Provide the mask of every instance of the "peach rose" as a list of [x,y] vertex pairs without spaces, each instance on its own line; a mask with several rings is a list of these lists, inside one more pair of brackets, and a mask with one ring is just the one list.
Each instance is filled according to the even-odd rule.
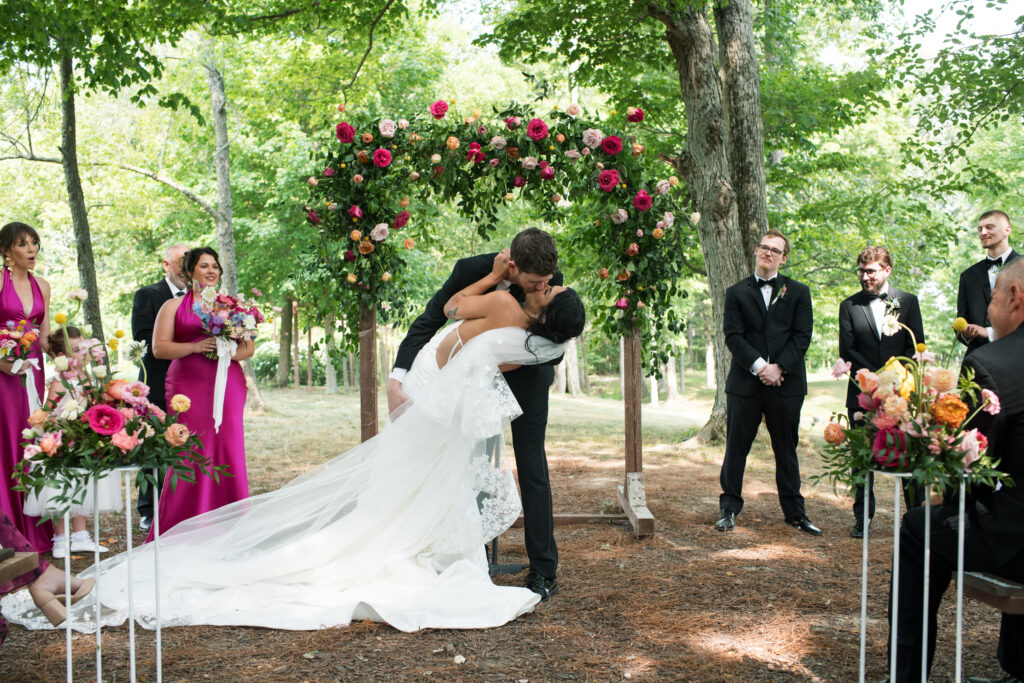
[[836,423],[831,422],[826,425],[824,432],[824,438],[826,442],[833,445],[837,445],[843,442],[846,438],[845,433],[840,425]]
[[949,392],[956,388],[958,379],[957,374],[946,368],[933,368],[931,372],[931,387],[940,393]]
[[859,387],[862,392],[871,395],[878,387],[878,375],[863,368],[858,370],[855,376],[855,379]]
[[106,383],[103,396],[104,400],[111,401],[117,401],[122,400],[122,391],[128,383],[126,380],[120,379],[115,379]]
[[41,409],[37,409],[28,417],[28,425],[33,428],[38,427],[46,423],[50,416],[48,412]]
[[959,397],[952,394],[944,394],[937,399],[932,405],[929,412],[937,423],[943,424],[955,429],[959,427],[967,416],[969,411],[968,407]]
[[908,408],[908,403],[906,399],[899,395],[892,395],[887,398],[884,403],[884,411],[897,420],[901,420],[907,412]]
[[190,434],[188,429],[185,425],[178,423],[173,423],[167,427],[163,438],[172,446],[177,447],[183,446]]
[[367,255],[374,251],[375,247],[369,240],[364,240],[359,243],[358,250],[362,255]]

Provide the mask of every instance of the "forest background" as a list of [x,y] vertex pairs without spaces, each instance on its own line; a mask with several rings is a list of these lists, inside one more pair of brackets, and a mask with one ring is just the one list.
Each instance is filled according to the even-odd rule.
[[[338,309],[313,264],[318,234],[306,220],[307,178],[319,171],[311,159],[320,145],[334,144],[333,126],[352,110],[367,110],[397,119],[440,98],[491,117],[511,100],[533,104],[539,114],[576,102],[601,118],[619,117],[630,105],[646,111],[639,132],[652,178],[677,174],[687,142],[687,111],[680,93],[680,72],[654,8],[677,13],[700,12],[722,37],[722,3],[516,0],[327,2],[304,5],[275,0],[203,3],[184,1],[165,13],[140,3],[28,0],[2,3],[3,24],[18,27],[0,48],[0,192],[4,198],[3,222],[22,220],[40,229],[44,248],[38,272],[53,284],[52,313],[66,308],[66,294],[95,276],[93,329],[127,328],[133,292],[160,277],[161,252],[171,243],[219,246],[228,233],[236,243],[236,279],[242,291],[259,288],[275,319],[254,359],[257,375],[269,381],[353,382],[352,325]],[[927,336],[947,347],[959,272],[981,256],[974,227],[982,209],[1001,208],[1017,223],[1024,217],[1024,153],[1018,143],[1024,130],[1024,20],[1003,1],[956,0],[936,8],[879,0],[765,0],[750,5],[751,13],[764,141],[766,223],[787,233],[795,246],[784,273],[813,286],[815,325],[808,365],[822,369],[834,360],[838,347],[837,304],[860,287],[854,274],[856,253],[867,244],[886,244],[894,255],[893,284],[920,295]],[[508,202],[499,213],[497,230],[484,238],[456,205],[423,202],[412,208],[410,265],[377,315],[394,332],[382,334],[382,372],[401,332],[462,256],[502,248],[523,225],[540,225],[568,244],[582,214],[568,210],[563,221],[543,220],[524,202]],[[653,341],[675,352],[661,395],[676,391],[676,362],[688,369],[710,367],[719,330],[712,315],[706,254],[695,234],[678,240],[684,295],[674,304],[684,332]],[[613,306],[595,285],[605,255],[575,242],[562,259],[567,281],[579,287],[592,314]],[[596,332],[585,336],[577,378],[619,373],[619,341]],[[75,84],[75,148],[82,177],[78,219],[67,176],[68,114],[60,83]],[[74,34],[74,51],[54,52],[62,37]],[[85,214],[92,255],[83,246],[81,209]],[[310,365],[297,336],[317,349]]]

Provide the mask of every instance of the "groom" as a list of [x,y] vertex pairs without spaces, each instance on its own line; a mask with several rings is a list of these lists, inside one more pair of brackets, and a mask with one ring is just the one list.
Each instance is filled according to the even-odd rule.
[[[558,592],[556,573],[558,556],[553,531],[552,499],[544,443],[548,412],[548,397],[554,374],[552,365],[525,365],[503,375],[524,413],[511,422],[512,439],[522,499],[526,550],[530,561],[530,571],[524,586],[541,596],[542,602]],[[390,413],[408,399],[402,389],[402,383],[418,352],[447,321],[443,307],[451,296],[491,272],[495,259],[502,254],[490,253],[457,260],[448,281],[434,295],[421,315],[414,321],[399,348],[387,389]],[[561,285],[564,277],[556,271],[558,254],[554,241],[549,234],[536,228],[527,228],[515,236],[509,249],[507,279],[496,288],[507,289],[522,302],[525,291],[541,291],[549,285]]]

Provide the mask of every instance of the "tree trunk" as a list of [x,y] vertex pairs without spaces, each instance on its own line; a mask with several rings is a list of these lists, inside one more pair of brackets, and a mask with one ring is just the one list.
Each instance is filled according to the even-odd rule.
[[375,351],[376,319],[376,309],[360,305],[359,312],[359,340],[361,441],[364,442],[377,435],[378,428],[377,378]]
[[579,361],[576,343],[569,343],[566,348],[564,364],[566,367],[566,377],[567,391],[573,396],[578,396],[581,392],[580,382]]
[[620,355],[619,370],[620,393],[624,398],[626,394],[626,377],[625,373],[626,369],[625,346],[625,343],[622,337],[620,337],[619,342],[619,357]]
[[695,208],[701,215],[697,228],[707,269],[713,321],[716,394],[711,416],[697,436],[701,441],[708,442],[721,438],[725,432],[725,378],[731,359],[722,332],[725,290],[748,274],[749,266],[744,254],[743,235],[739,228],[735,189],[731,181],[727,148],[729,132],[722,104],[722,89],[715,63],[716,52],[710,25],[703,10],[689,9],[665,9],[651,3],[648,12],[666,26],[666,38],[676,62],[687,121],[687,148],[676,161],[677,169],[685,176]]
[[555,375],[553,385],[554,394],[562,394],[566,393],[567,358],[563,357],[563,360],[555,368]]
[[295,389],[300,389],[300,353],[299,340],[300,336],[299,323],[299,305],[297,301],[293,303],[293,319],[292,323],[293,357],[292,369],[293,373],[293,384]]
[[308,360],[307,365],[307,390],[312,391],[313,387],[313,366],[314,362],[313,358],[312,337],[312,325],[307,325],[307,356]]
[[591,388],[589,378],[588,358],[586,348],[586,340],[585,333],[582,333],[577,340],[579,347],[579,356],[581,360],[580,367],[580,379],[583,391],[586,395],[590,395]]
[[73,63],[70,57],[65,56],[60,59],[60,74],[62,105],[62,137],[61,144],[62,166],[64,174],[73,229],[76,243],[78,272],[81,286],[87,291],[88,297],[83,303],[84,322],[91,328],[92,336],[102,340],[104,336],[100,313],[99,296],[90,230],[79,170],[77,151],[77,136]]
[[679,394],[676,371],[676,356],[670,355],[665,366],[665,382],[667,386],[667,392],[666,403],[675,403],[679,398]]
[[746,263],[753,267],[755,248],[762,234],[768,230],[763,122],[760,104],[759,67],[753,30],[752,6],[750,0],[730,0],[716,3],[714,10],[715,22],[718,33],[720,63],[723,76],[723,101],[728,133],[728,154],[730,175],[736,195],[739,230],[742,238]]
[[274,382],[276,386],[281,387],[287,386],[291,361],[293,298],[285,297],[284,303],[281,308],[280,316],[279,360]]
[[327,360],[325,368],[325,385],[327,394],[338,394],[338,384],[337,371],[335,365],[335,352],[336,348],[335,331],[335,326],[336,316],[332,311],[326,315],[324,320],[325,342],[327,353]]

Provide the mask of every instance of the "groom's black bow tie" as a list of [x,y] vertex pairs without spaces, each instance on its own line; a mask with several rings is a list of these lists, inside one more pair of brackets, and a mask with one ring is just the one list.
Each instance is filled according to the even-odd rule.
[[769,279],[764,279],[757,277],[756,279],[758,288],[759,287],[769,286],[774,287],[778,278],[774,277]]
[[886,292],[873,293],[867,292],[868,298],[872,300],[876,299],[884,301],[888,301],[888,293]]
[[1002,258],[990,258],[986,258],[987,267],[995,266],[998,270],[1002,267],[1004,263]]

